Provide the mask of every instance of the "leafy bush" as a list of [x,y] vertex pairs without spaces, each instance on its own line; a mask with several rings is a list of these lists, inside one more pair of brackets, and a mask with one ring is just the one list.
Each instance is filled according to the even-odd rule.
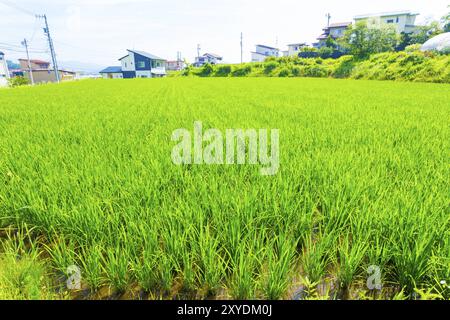
[[202,68],[200,72],[200,76],[206,77],[211,76],[214,72],[214,68],[212,64],[206,63]]
[[188,76],[191,75],[192,71],[192,67],[193,66],[189,65],[182,71],[182,75],[184,76]]
[[290,70],[287,68],[283,68],[279,73],[279,77],[289,77],[290,75]]
[[356,64],[356,63],[352,56],[344,56],[337,60],[338,64],[336,68],[332,71],[332,76],[336,78],[346,78],[350,76]]
[[274,61],[269,61],[271,62],[266,63],[264,67],[264,72],[265,74],[269,74],[273,72],[278,66],[278,63]]
[[325,59],[331,58],[333,56],[334,50],[333,48],[329,47],[323,47],[319,49],[319,54],[320,58]]
[[9,79],[8,78],[8,83],[10,87],[17,87],[27,85],[29,84],[29,79],[22,76],[17,76],[19,77],[13,77]]
[[421,45],[419,44],[412,44],[414,45],[410,45],[405,48],[405,52],[412,52],[419,51],[421,47]]
[[317,66],[309,66],[305,68],[305,73],[303,74],[307,77],[327,77],[328,75],[326,68],[319,65],[315,65]]
[[292,69],[292,75],[296,77],[297,77],[301,76],[302,72],[302,71],[301,67],[295,66],[293,66]]
[[243,77],[249,75],[252,71],[252,66],[250,65],[244,65],[246,66],[236,68],[232,73],[232,76],[237,77]]
[[223,77],[227,77],[232,71],[232,67],[229,65],[219,65],[216,72],[216,76]]

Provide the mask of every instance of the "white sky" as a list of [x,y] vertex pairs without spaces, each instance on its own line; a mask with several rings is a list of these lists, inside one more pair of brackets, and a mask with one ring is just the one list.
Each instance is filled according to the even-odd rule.
[[[64,61],[76,61],[94,63],[102,66],[119,65],[117,59],[125,55],[127,48],[146,51],[170,60],[175,59],[178,50],[191,62],[195,57],[197,44],[201,44],[202,52],[211,52],[221,54],[226,62],[238,62],[240,58],[240,32],[244,32],[244,60],[250,61],[250,51],[259,43],[275,46],[278,38],[278,47],[284,50],[287,43],[302,42],[313,42],[326,24],[326,13],[331,13],[333,22],[351,21],[354,16],[360,14],[402,10],[410,10],[420,13],[417,23],[432,19],[440,19],[448,10],[449,0],[320,0],[311,1],[291,0],[214,0],[36,0],[8,0],[13,3],[34,13],[46,13],[53,33],[58,59]],[[7,54],[7,59],[17,59],[25,54],[1,48],[5,43],[19,46],[24,37],[32,39],[31,46],[35,51],[45,49],[46,45],[40,23],[32,16],[13,8],[4,5],[0,0],[0,50]],[[48,53],[32,53],[32,58],[50,59]]]

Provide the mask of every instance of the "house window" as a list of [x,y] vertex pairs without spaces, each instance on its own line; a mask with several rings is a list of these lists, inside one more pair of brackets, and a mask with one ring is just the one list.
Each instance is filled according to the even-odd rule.
[[137,66],[139,68],[145,68],[145,61],[138,61]]
[[[162,65],[161,61],[152,61],[152,68],[160,68]],[[201,61],[199,62],[204,62],[202,61]]]
[[125,62],[125,66],[127,69],[127,62]]
[[396,23],[399,23],[399,17],[396,18]]
[[393,19],[389,19],[388,21],[387,19],[387,23],[391,24],[395,22],[394,21]]

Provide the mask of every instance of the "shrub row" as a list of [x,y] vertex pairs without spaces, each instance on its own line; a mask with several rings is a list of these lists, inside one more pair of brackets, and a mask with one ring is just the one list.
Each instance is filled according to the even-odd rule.
[[268,58],[264,63],[248,63],[240,65],[220,65],[216,66],[207,64],[201,68],[189,68],[177,75],[208,77],[324,77],[381,80],[393,80],[450,83],[450,55],[441,55],[434,53],[417,51],[415,47],[401,52],[387,52],[374,55],[365,60],[359,60],[351,56],[344,56],[337,59],[307,58],[288,57],[276,58]]

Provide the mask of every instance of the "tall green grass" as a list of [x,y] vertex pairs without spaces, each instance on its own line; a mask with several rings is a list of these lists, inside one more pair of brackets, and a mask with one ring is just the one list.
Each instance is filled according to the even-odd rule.
[[[318,79],[223,78],[219,79],[176,78],[159,80],[87,81],[0,91],[0,222],[2,226],[30,225],[43,244],[40,248],[50,260],[55,273],[64,274],[70,265],[80,266],[83,286],[93,293],[105,288],[120,295],[137,289],[152,297],[237,298],[291,299],[301,286],[329,286],[330,298],[370,294],[365,285],[368,267],[375,264],[382,269],[383,297],[417,297],[417,292],[435,294],[449,299],[448,287],[442,281],[449,283],[450,240],[449,207],[450,94],[449,85]],[[192,129],[195,120],[201,120],[206,128],[280,129],[281,166],[278,175],[271,177],[260,176],[258,166],[174,166],[171,160],[171,131],[180,128]]]

